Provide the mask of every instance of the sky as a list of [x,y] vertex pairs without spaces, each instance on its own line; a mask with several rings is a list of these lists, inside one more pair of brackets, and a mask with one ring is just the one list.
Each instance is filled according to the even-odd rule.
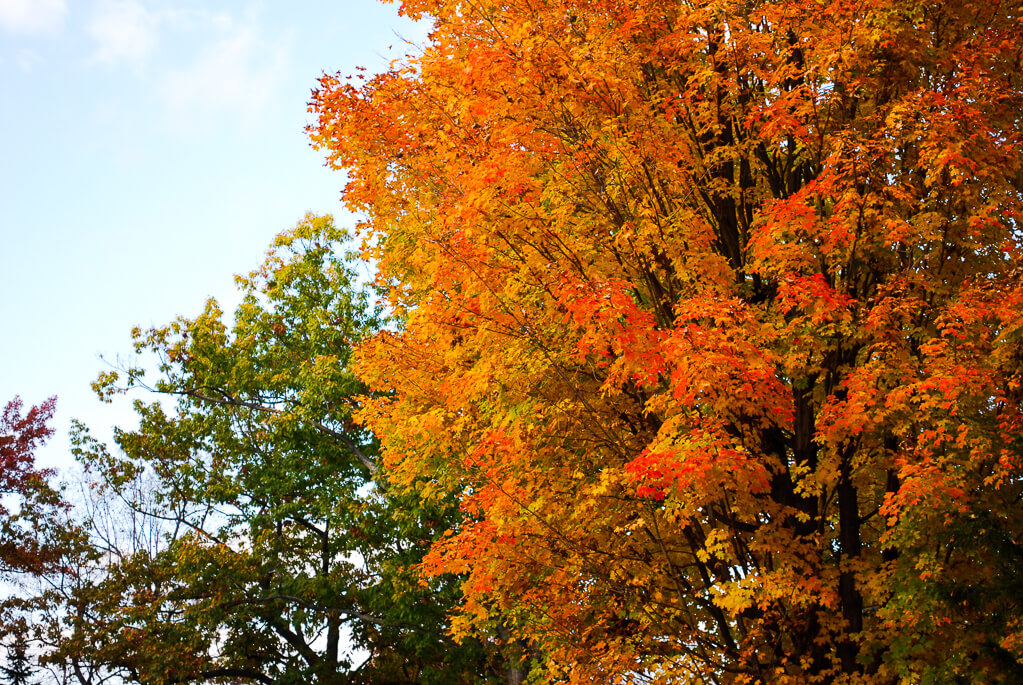
[[133,423],[128,401],[105,405],[91,392],[90,383],[119,358],[131,358],[131,328],[165,324],[177,316],[196,316],[211,295],[230,307],[237,303],[232,275],[256,268],[275,234],[295,225],[307,212],[333,213],[341,225],[354,222],[339,203],[344,174],[324,168],[322,154],[311,149],[304,132],[311,89],[322,72],[352,74],[358,65],[377,72],[424,40],[428,29],[398,16],[397,6],[370,0],[272,2],[197,0],[0,0],[0,397],[0,404],[19,394],[27,406],[57,395],[56,435],[37,455],[40,464],[66,470],[72,465],[67,434],[72,417],[85,422],[98,437],[109,436],[112,426]]

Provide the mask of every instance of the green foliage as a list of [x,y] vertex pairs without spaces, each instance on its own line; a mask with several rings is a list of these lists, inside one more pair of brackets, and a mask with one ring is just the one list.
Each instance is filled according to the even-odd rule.
[[72,634],[54,659],[87,656],[138,682],[204,681],[227,676],[235,682],[484,682],[488,675],[480,645],[456,646],[447,635],[445,617],[459,593],[449,578],[421,584],[411,571],[449,512],[444,507],[390,494],[380,480],[375,439],[351,419],[365,389],[349,368],[353,344],[383,324],[370,292],[359,284],[355,261],[343,250],[350,237],[327,217],[308,216],[293,229],[278,236],[261,267],[236,281],[244,296],[231,322],[213,299],[197,317],[134,333],[136,353],[156,355],[159,377],[151,384],[140,367],[101,374],[95,389],[104,397],[138,388],[156,391],[157,402],[134,402],[139,427],[115,432],[116,454],[80,430],[75,440],[79,457],[109,495],[120,495],[133,511],[162,522],[159,545],[119,551],[106,573],[74,593],[80,605]]

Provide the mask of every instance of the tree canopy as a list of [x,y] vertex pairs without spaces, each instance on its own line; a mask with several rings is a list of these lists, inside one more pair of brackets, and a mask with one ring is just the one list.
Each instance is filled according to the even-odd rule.
[[116,453],[81,431],[76,439],[79,455],[108,497],[120,496],[134,512],[155,522],[155,536],[148,544],[104,549],[104,571],[72,593],[65,637],[52,662],[100,664],[132,682],[373,683],[485,683],[500,666],[477,641],[457,646],[446,633],[447,615],[459,588],[446,577],[422,584],[414,571],[428,542],[451,514],[446,503],[425,503],[410,495],[390,492],[378,475],[375,440],[351,419],[364,389],[348,365],[353,344],[380,325],[379,315],[345,251],[346,235],[329,217],[308,216],[293,229],[279,235],[261,268],[237,280],[244,298],[230,322],[212,299],[200,315],[134,334],[136,351],[158,358],[157,380],[148,382],[142,366],[104,373],[95,386],[102,395],[143,387],[158,393],[156,401],[134,403],[140,425],[116,432]]
[[535,679],[571,682],[1014,682],[1022,678],[1023,436],[1023,130],[1023,17],[1019,3],[967,0],[938,3],[892,0],[629,2],[622,0],[407,0],[402,11],[435,22],[423,51],[377,77],[325,75],[313,97],[311,138],[348,177],[345,202],[367,217],[361,227],[401,329],[380,331],[359,353],[358,371],[378,393],[357,414],[379,438],[393,487],[460,501],[460,519],[432,547],[421,568],[428,574],[466,573],[456,636],[505,633],[529,646]]

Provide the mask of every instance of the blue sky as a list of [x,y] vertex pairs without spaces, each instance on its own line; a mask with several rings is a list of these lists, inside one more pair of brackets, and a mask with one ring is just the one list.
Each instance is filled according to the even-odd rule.
[[298,2],[203,2],[191,0],[0,0],[0,327],[0,403],[18,393],[28,405],[58,395],[57,435],[39,456],[45,465],[69,466],[67,428],[73,416],[106,436],[111,425],[132,420],[126,403],[103,406],[88,387],[109,360],[130,353],[130,327],[163,324],[178,315],[196,315],[209,295],[233,306],[233,275],[257,267],[274,234],[295,224],[308,211],[333,214],[350,223],[338,200],[344,177],[323,167],[322,155],[310,149],[303,131],[310,92],[322,71],[351,73],[357,65],[377,72],[410,48],[402,41],[423,42],[427,29],[397,16],[397,6],[369,0]]

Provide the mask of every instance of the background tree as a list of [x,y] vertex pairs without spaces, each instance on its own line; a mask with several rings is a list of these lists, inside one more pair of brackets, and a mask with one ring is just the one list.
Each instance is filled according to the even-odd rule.
[[36,469],[35,452],[54,432],[48,425],[55,410],[56,398],[51,398],[23,413],[23,403],[17,396],[7,403],[0,418],[0,503],[0,579],[10,581],[21,575],[42,573],[50,569],[60,552],[56,543],[59,538],[56,514],[62,506],[59,493],[46,482],[54,473],[49,470]]
[[36,669],[34,661],[40,652],[40,628],[35,619],[48,602],[47,593],[51,583],[63,574],[66,560],[73,550],[80,549],[81,531],[69,517],[69,512],[61,491],[50,484],[54,471],[35,467],[35,452],[53,433],[50,423],[56,407],[56,397],[25,410],[21,399],[16,397],[6,404],[0,418],[0,581],[5,585],[0,605],[0,633],[7,650],[7,664],[0,668],[8,682],[27,683]]
[[29,654],[29,648],[28,627],[26,623],[19,623],[12,631],[13,638],[7,646],[7,656],[6,665],[0,667],[5,678],[4,682],[10,685],[29,685],[34,671]]
[[544,655],[535,677],[582,682],[645,679],[654,682],[1014,682],[1023,677],[1020,604],[1023,312],[1022,14],[1018,2],[705,1],[665,3],[606,0],[408,0],[404,12],[433,17],[435,27],[425,51],[388,73],[364,80],[325,75],[313,100],[312,138],[349,177],[344,198],[367,217],[367,251],[377,259],[393,308],[406,316],[402,330],[381,332],[363,350],[359,370],[380,395],[360,414],[379,437],[393,484],[460,498],[462,518],[432,549],[423,570],[467,572],[458,634],[509,632]]
[[[85,472],[72,479],[77,487],[70,493],[74,506],[68,514],[70,524],[80,531],[78,539],[66,547],[59,573],[49,575],[33,597],[33,626],[39,663],[48,670],[49,682],[79,685],[131,682],[138,673],[129,659],[114,659],[112,645],[121,627],[113,594],[121,590],[110,578],[121,566],[156,557],[174,535],[173,520],[152,514],[162,510],[155,500],[156,489],[151,473],[140,473],[119,483],[116,491]],[[81,437],[84,427],[74,423],[73,431]]]
[[479,643],[454,644],[446,633],[446,612],[458,594],[457,584],[442,576],[423,586],[411,568],[422,559],[425,544],[452,514],[448,505],[424,503],[412,494],[392,494],[377,481],[376,441],[351,419],[363,389],[348,367],[353,344],[381,324],[369,293],[359,287],[354,263],[343,250],[348,237],[330,218],[310,216],[277,238],[262,267],[237,281],[245,297],[229,325],[215,300],[197,317],[134,334],[136,351],[157,356],[160,376],[152,383],[136,367],[104,374],[96,385],[101,395],[146,387],[165,398],[151,403],[135,402],[139,428],[115,432],[116,454],[81,431],[75,440],[80,458],[109,496],[117,495],[144,520],[160,522],[156,544],[108,545],[100,541],[106,566],[101,578],[76,591],[73,631],[53,660],[69,664],[76,658],[107,665],[127,679],[143,683],[228,680],[263,683],[431,683],[486,682],[492,669]]

